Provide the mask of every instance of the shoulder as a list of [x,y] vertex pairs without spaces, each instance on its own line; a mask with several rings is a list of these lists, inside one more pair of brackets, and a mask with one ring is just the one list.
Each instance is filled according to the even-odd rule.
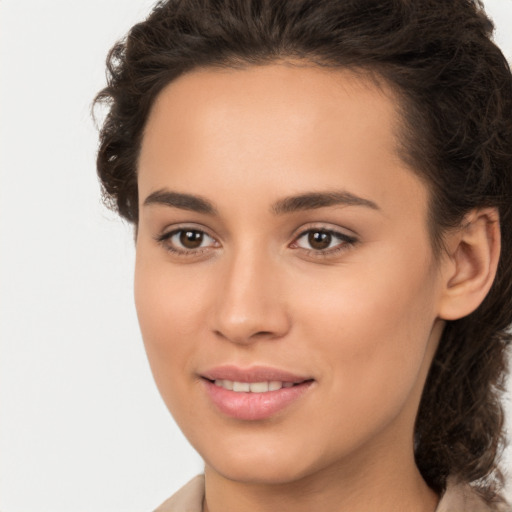
[[202,512],[202,507],[204,496],[204,475],[198,475],[180,489],[171,497],[159,506],[154,512]]
[[447,485],[447,489],[442,496],[436,512],[512,512],[512,508],[505,503],[492,505],[485,503],[469,485],[457,482],[449,478]]

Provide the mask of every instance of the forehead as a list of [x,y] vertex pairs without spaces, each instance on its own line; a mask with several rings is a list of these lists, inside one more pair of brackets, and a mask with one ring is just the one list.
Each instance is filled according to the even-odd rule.
[[139,160],[139,188],[141,199],[158,189],[169,186],[180,191],[207,195],[212,190],[222,192],[221,182],[226,184],[225,192],[236,191],[250,196],[252,190],[266,187],[269,195],[282,191],[282,195],[339,187],[375,201],[391,200],[390,194],[406,192],[417,200],[425,195],[424,188],[399,156],[397,135],[400,125],[396,98],[390,88],[350,71],[280,63],[239,69],[206,68],[188,73],[169,84],[158,96],[148,119]]
[[349,138],[388,145],[391,150],[396,146],[395,132],[400,124],[395,106],[399,103],[389,87],[370,79],[368,75],[359,74],[346,70],[337,70],[309,65],[284,62],[236,69],[205,68],[192,71],[171,82],[159,95],[154,104],[147,123],[145,135],[155,138],[158,131],[169,143],[173,138],[178,145],[180,140],[191,135],[197,140],[227,143],[222,137],[228,129],[233,144],[249,146],[248,139],[264,142],[267,147],[273,139],[277,144],[299,142],[299,138],[309,138],[312,143],[330,142],[339,135],[340,128],[350,127],[351,138],[347,133],[342,134],[349,145]]

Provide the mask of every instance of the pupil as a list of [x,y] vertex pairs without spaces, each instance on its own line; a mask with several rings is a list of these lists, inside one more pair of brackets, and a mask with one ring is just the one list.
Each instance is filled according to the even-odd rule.
[[327,232],[318,231],[316,232],[310,232],[308,236],[308,241],[311,247],[318,250],[324,249],[328,248],[332,240],[332,235]]
[[202,243],[203,239],[203,233],[196,231],[182,231],[180,235],[180,243],[185,247],[189,249],[194,249],[200,247]]

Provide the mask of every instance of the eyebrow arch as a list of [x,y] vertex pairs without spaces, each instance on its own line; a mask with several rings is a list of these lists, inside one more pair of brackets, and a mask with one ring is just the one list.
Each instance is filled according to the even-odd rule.
[[144,206],[153,205],[160,205],[167,206],[209,215],[216,215],[217,211],[211,202],[199,196],[189,194],[174,192],[165,189],[161,189],[150,194],[144,201]]
[[361,206],[370,208],[376,210],[380,210],[377,204],[372,201],[355,195],[349,192],[343,191],[332,191],[328,192],[316,192],[306,193],[295,196],[288,197],[280,200],[273,204],[272,210],[276,215],[290,213],[297,211],[306,210],[339,205],[352,206]]
[[[303,210],[316,209],[326,207],[339,205],[352,206],[363,206],[376,210],[380,210],[377,204],[371,200],[365,199],[345,191],[312,192],[284,198],[279,200],[272,205],[271,209],[274,214],[279,215]],[[175,192],[164,189],[160,189],[150,194],[144,201],[144,206],[151,205],[162,205],[192,211],[199,213],[211,215],[217,215],[217,210],[209,200],[195,195]]]

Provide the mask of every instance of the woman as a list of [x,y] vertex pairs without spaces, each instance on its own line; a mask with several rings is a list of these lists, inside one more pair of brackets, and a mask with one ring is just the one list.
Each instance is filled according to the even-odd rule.
[[205,462],[205,471],[158,510],[248,511],[275,510],[370,511],[459,511],[508,510],[501,494],[500,451],[503,445],[503,414],[499,399],[503,386],[512,309],[512,76],[503,55],[489,39],[493,27],[478,3],[467,0],[267,1],[253,0],[169,0],[160,3],[145,22],[139,24],[109,53],[109,84],[96,98],[110,106],[102,131],[97,167],[107,201],[135,226],[137,250],[135,296],[141,331],[156,383],[170,412]]

